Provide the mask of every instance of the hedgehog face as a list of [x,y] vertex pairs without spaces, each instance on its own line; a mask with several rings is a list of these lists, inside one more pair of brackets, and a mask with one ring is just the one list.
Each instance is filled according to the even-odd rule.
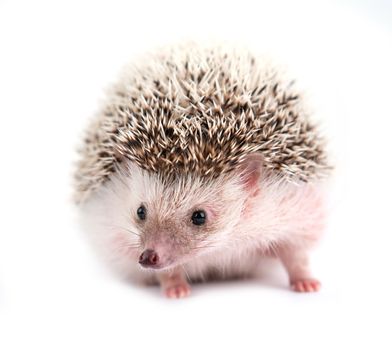
[[219,179],[203,181],[188,175],[169,182],[163,180],[159,176],[149,175],[142,171],[131,179],[132,186],[135,190],[135,197],[139,200],[134,200],[129,212],[131,224],[139,234],[142,250],[138,259],[141,267],[159,269],[171,267],[182,263],[207,251],[214,246],[219,237],[228,234],[240,219],[243,200],[243,192],[239,186],[225,179]]
[[[243,176],[243,171],[237,171],[212,179],[207,179],[192,175],[183,175],[170,180],[157,174],[152,174],[141,169],[134,164],[130,164],[117,181],[112,182],[116,185],[112,190],[118,203],[111,203],[111,208],[123,208],[123,212],[116,211],[110,220],[115,221],[114,226],[124,228],[121,239],[118,238],[120,234],[116,234],[115,244],[121,244],[115,251],[123,251],[137,259],[140,265],[145,268],[161,269],[170,268],[221,248],[234,231],[243,214],[245,204],[255,186],[254,180],[258,178],[258,174],[253,167],[247,167],[248,176]],[[118,200],[122,203],[120,207]]]

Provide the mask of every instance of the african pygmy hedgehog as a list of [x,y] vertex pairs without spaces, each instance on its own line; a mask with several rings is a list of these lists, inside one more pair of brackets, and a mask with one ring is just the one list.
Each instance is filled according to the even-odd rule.
[[323,195],[319,179],[329,170],[322,140],[308,117],[299,93],[294,90],[293,81],[284,81],[279,72],[262,59],[258,59],[248,52],[221,47],[204,47],[192,44],[165,49],[143,59],[140,63],[127,68],[118,84],[114,86],[103,109],[88,129],[76,175],[78,201],[99,245],[118,269],[139,281],[158,281],[167,297],[183,297],[190,293],[189,281],[205,279],[212,274],[221,278],[243,275],[253,271],[261,255],[272,255],[280,258],[288,273],[292,288],[297,291],[308,292],[319,290],[320,283],[312,277],[308,267],[307,251],[322,233],[324,222]]

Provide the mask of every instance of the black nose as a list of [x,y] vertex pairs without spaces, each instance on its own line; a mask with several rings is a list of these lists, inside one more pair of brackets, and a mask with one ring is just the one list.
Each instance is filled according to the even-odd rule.
[[139,258],[139,262],[141,265],[146,267],[153,266],[157,265],[159,258],[158,254],[153,250],[151,249],[147,249],[141,254]]

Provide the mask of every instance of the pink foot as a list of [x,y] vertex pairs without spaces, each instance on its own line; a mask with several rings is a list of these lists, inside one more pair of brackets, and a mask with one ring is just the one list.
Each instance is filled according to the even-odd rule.
[[182,298],[186,297],[190,295],[191,290],[190,286],[186,282],[182,282],[182,283],[169,286],[167,286],[164,290],[166,297],[174,299]]
[[291,288],[296,292],[315,292],[319,291],[321,287],[321,283],[317,280],[315,279],[309,278],[307,279],[302,279],[291,282]]

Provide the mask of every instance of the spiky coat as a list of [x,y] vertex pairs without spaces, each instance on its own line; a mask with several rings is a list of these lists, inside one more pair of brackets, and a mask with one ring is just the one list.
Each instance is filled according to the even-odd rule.
[[116,166],[125,159],[129,159],[142,168],[166,176],[190,173],[214,177],[232,170],[249,154],[256,152],[262,153],[265,167],[289,180],[307,181],[320,176],[328,168],[322,140],[316,131],[301,103],[301,97],[293,88],[293,81],[284,82],[270,65],[262,59],[258,60],[247,52],[218,47],[210,48],[192,45],[184,47],[172,47],[154,54],[138,64],[128,67],[121,80],[113,89],[102,111],[89,127],[82,151],[82,156],[77,172],[77,197],[79,201],[84,200],[116,171]]

